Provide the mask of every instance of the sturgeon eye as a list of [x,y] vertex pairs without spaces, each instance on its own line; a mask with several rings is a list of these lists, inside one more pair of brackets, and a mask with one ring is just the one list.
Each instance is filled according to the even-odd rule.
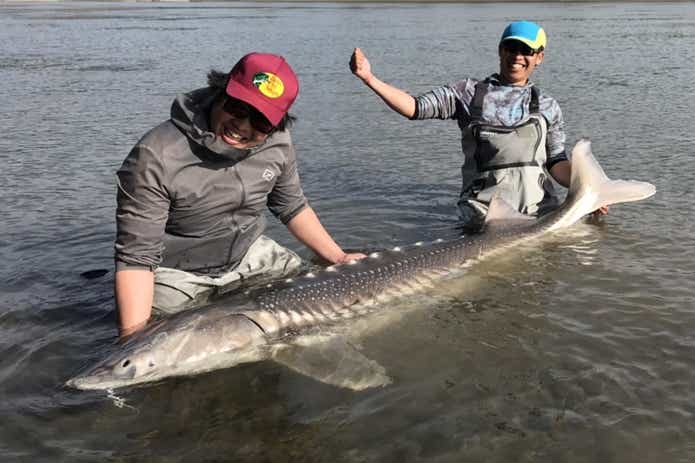
[[131,360],[127,359],[121,364],[122,368],[125,368],[129,366],[131,362],[129,361]]

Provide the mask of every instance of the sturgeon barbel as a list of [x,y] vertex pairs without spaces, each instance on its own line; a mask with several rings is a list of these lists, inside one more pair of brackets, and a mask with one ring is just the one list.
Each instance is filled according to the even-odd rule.
[[[644,199],[655,193],[655,187],[650,183],[609,179],[592,154],[589,140],[581,140],[573,149],[571,159],[571,182],[566,199],[558,209],[539,218],[525,216],[515,211],[501,199],[492,199],[482,233],[446,241],[441,240],[373,253],[363,260],[331,267],[276,284],[251,296],[249,301],[238,307],[215,304],[181,313],[156,321],[118,346],[117,351],[67,382],[68,386],[80,389],[110,389],[163,379],[167,377],[189,375],[264,359],[276,359],[274,346],[290,344],[294,337],[313,328],[346,322],[383,309],[386,301],[419,291],[434,281],[457,272],[468,262],[507,251],[520,243],[572,225],[601,206]],[[326,376],[319,378],[330,383],[344,385]],[[368,382],[353,387],[357,389],[375,384]]]

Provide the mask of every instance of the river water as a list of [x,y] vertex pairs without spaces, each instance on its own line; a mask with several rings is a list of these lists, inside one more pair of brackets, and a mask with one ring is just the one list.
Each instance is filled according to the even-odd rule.
[[[0,198],[0,462],[334,461],[338,462],[417,461],[689,462],[695,460],[695,334],[692,156],[694,143],[692,64],[695,60],[695,4],[495,4],[49,3],[0,4]],[[391,112],[348,71],[349,54],[356,45],[366,50],[376,75],[415,94],[466,76],[483,77],[497,70],[496,44],[503,25],[516,18],[536,19],[550,36],[545,61],[533,79],[563,106],[569,145],[584,135],[591,137],[595,154],[610,177],[652,181],[658,194],[644,202],[615,206],[600,224],[579,224],[559,235],[470,267],[467,274],[410,303],[410,307],[353,336],[365,355],[383,365],[393,382],[389,386],[358,392],[328,386],[268,361],[108,394],[75,392],[61,385],[86,362],[95,359],[116,334],[112,302],[115,170],[139,136],[166,117],[175,94],[201,86],[210,67],[227,70],[242,54],[255,49],[283,54],[300,76],[301,92],[294,111],[300,120],[293,131],[305,190],[328,229],[346,249],[371,249],[454,235],[461,155],[455,123],[438,121],[410,122]],[[267,233],[310,259],[310,255],[273,220]],[[89,279],[81,275],[93,269],[110,269],[106,275]]]

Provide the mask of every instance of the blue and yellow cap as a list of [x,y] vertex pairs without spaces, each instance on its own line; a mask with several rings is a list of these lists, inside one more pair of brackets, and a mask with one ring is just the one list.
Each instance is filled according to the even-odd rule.
[[529,21],[515,21],[508,25],[503,32],[499,43],[501,43],[507,40],[517,40],[524,43],[536,51],[540,51],[546,48],[547,41],[545,31],[538,25]]

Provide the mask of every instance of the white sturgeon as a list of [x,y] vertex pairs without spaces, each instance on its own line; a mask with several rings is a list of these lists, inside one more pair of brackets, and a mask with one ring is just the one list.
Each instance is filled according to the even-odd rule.
[[[251,301],[238,308],[216,304],[182,313],[156,321],[117,346],[117,351],[67,382],[68,386],[80,389],[110,389],[159,380],[168,377],[194,374],[270,358],[281,361],[283,356],[277,346],[291,346],[294,338],[298,344],[300,334],[318,326],[343,323],[381,309],[388,300],[421,291],[436,280],[463,268],[468,261],[504,252],[522,242],[571,225],[601,206],[644,199],[655,193],[655,187],[649,183],[608,179],[591,152],[589,140],[582,140],[573,148],[571,184],[566,199],[558,209],[537,219],[519,214],[500,199],[492,199],[482,233],[446,241],[440,240],[381,251],[352,264],[332,266],[326,270],[277,283],[251,296]],[[340,363],[350,367],[350,374],[359,373],[363,379],[347,381],[333,371],[325,374],[314,372],[307,361],[300,365],[283,362],[296,370],[329,383],[357,389],[386,384],[388,380],[380,366],[358,354],[350,355],[340,351]]]

